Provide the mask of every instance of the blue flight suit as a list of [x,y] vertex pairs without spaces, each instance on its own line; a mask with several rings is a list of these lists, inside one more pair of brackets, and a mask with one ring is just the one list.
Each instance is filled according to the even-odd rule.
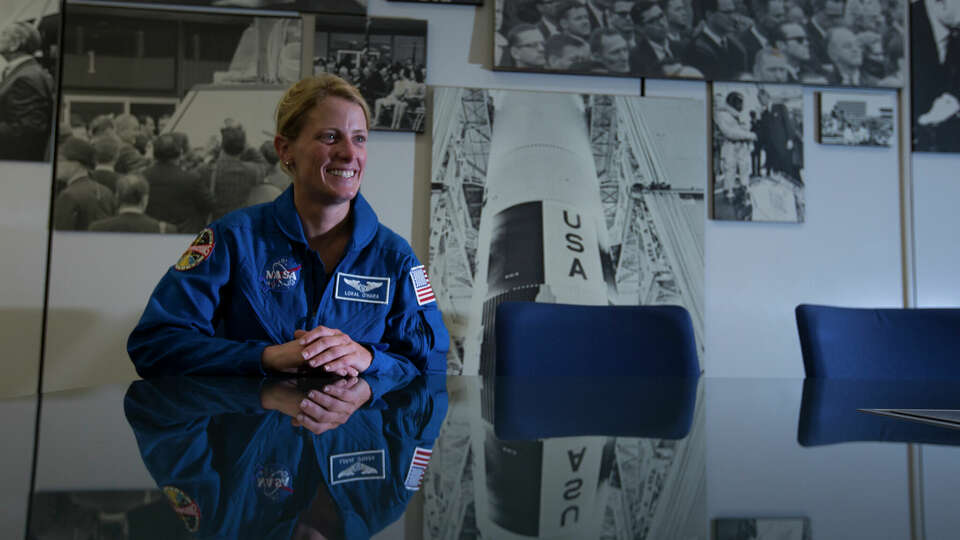
[[[126,394],[125,410],[146,466],[189,531],[201,538],[290,538],[298,519],[310,523],[311,502],[322,494],[341,522],[345,538],[368,538],[401,517],[417,486],[408,481],[414,456],[431,450],[447,412],[445,375],[428,375],[370,382],[388,391],[356,411],[342,426],[318,435],[291,425],[290,418],[280,412],[263,410],[260,405],[261,379],[248,377],[165,377],[133,382]],[[342,457],[371,456],[373,473],[355,475],[351,481],[342,481],[343,472],[333,464]]]
[[428,283],[425,288],[422,268],[408,243],[380,223],[366,200],[359,193],[351,204],[352,237],[338,266],[331,270],[325,269],[317,253],[309,248],[293,201],[293,185],[273,202],[238,210],[213,223],[193,243],[177,265],[168,270],[155,289],[138,324],[127,341],[128,351],[140,376],[184,374],[263,374],[261,355],[265,346],[293,341],[295,329],[309,330],[321,325],[338,329],[371,350],[374,358],[367,372],[445,372],[449,337]]

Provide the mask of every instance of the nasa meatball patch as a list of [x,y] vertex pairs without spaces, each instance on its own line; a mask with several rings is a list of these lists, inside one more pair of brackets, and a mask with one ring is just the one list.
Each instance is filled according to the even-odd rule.
[[255,479],[256,488],[261,495],[275,502],[281,502],[293,494],[294,490],[292,486],[293,478],[288,468],[278,464],[268,464],[257,467]]
[[213,229],[206,228],[198,234],[198,235],[182,255],[174,267],[177,271],[184,271],[193,269],[209,258],[213,251],[215,245]]
[[385,458],[383,450],[366,451],[332,455],[329,459],[330,469],[329,481],[331,485],[336,484],[355,481],[385,479]]
[[390,277],[364,276],[338,272],[336,279],[335,298],[342,300],[383,304],[387,304],[390,290]]
[[276,292],[288,291],[294,288],[299,280],[300,273],[302,265],[292,257],[288,256],[272,257],[263,268],[260,274],[259,279],[264,289]]

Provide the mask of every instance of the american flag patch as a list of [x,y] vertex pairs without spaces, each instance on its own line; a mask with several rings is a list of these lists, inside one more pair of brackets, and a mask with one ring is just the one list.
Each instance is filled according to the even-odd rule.
[[418,303],[421,306],[430,302],[435,302],[436,299],[424,266],[420,265],[411,269],[410,276],[414,288]]
[[416,446],[412,459],[404,484],[406,489],[415,491],[420,489],[424,475],[432,455],[432,450],[419,447]]

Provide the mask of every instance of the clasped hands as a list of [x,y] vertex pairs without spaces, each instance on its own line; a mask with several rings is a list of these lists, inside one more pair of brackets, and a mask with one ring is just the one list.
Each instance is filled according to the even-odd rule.
[[318,435],[341,425],[347,421],[352,414],[371,398],[372,392],[367,382],[359,378],[351,377],[326,384],[319,388],[303,389],[299,387],[294,379],[272,381],[264,385],[261,391],[261,404],[264,409],[278,411],[292,418],[291,424],[296,427],[301,426]]
[[354,341],[350,336],[338,330],[320,326],[310,330],[295,330],[294,339],[282,344],[269,346],[264,349],[261,359],[263,365],[266,369],[286,373],[297,373],[298,369],[305,367],[322,370],[328,373],[355,377],[369,368],[373,358],[370,350]]

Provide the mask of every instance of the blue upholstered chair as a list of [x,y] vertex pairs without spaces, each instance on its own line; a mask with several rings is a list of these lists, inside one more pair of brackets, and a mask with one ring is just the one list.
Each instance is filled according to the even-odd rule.
[[877,379],[960,379],[960,309],[889,309],[848,308],[802,304],[795,310],[804,364],[807,377],[820,378]]
[[671,439],[682,439],[690,432],[696,406],[698,378],[662,377],[569,377],[548,375],[531,377],[520,376],[498,377],[484,384],[494,384],[494,432],[500,440],[525,440],[577,436],[608,436]]
[[960,431],[862,412],[856,409],[960,409],[960,381],[898,380],[867,380],[808,378],[804,382],[798,429],[798,442],[803,446],[817,446],[847,442],[869,441],[953,445],[960,445]]
[[496,375],[501,376],[598,376],[699,377],[700,371],[694,334],[690,314],[681,306],[591,306],[522,302],[504,302],[498,306],[496,313]]

